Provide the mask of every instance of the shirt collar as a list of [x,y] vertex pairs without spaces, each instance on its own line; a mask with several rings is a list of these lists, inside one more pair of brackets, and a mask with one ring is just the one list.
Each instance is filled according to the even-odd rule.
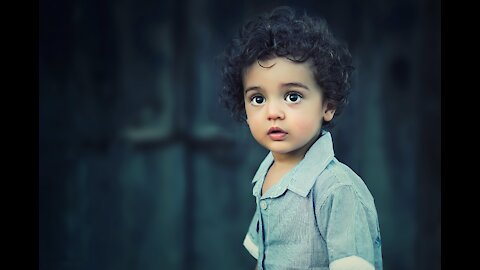
[[255,184],[253,188],[253,195],[256,196],[260,194],[261,186],[263,185],[263,181],[265,177],[268,170],[274,161],[272,152],[269,152],[265,158],[260,165],[252,181],[253,184]]
[[[285,179],[283,179],[276,185],[275,190],[271,196],[273,197],[280,196],[287,188],[296,193],[304,197],[307,196],[314,184],[318,175],[324,170],[334,157],[333,144],[330,132],[323,130],[322,131],[321,135],[306,153],[301,162],[285,175]],[[260,195],[260,190],[267,172],[274,160],[271,152],[270,151],[264,160],[263,160],[252,181],[252,183],[256,183],[253,189],[253,195]]]

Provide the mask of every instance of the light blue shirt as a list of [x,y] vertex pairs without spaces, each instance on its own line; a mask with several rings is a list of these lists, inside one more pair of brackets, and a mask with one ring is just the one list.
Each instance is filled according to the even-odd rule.
[[257,260],[258,270],[297,269],[353,269],[357,270],[382,269],[381,240],[378,219],[373,197],[361,178],[348,167],[337,160],[334,156],[332,140],[330,133],[322,130],[322,135],[310,148],[302,161],[298,164],[277,183],[270,187],[262,196],[261,191],[267,172],[274,160],[271,151],[261,164],[253,179],[253,194],[256,200],[256,210],[243,243],[246,248]]

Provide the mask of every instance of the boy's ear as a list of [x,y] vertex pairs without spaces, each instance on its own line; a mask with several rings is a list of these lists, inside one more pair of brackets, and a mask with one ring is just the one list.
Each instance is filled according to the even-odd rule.
[[326,103],[324,107],[324,111],[323,120],[326,121],[331,121],[333,119],[335,112],[336,109],[335,108],[331,103]]
[[325,121],[331,121],[333,119],[335,111],[334,109],[329,109],[331,110],[326,110],[324,114],[323,119]]

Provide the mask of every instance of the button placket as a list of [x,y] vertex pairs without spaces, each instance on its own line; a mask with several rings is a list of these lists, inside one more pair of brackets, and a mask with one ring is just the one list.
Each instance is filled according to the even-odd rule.
[[261,200],[260,202],[260,206],[262,210],[266,210],[268,207],[268,205],[266,201],[265,200]]

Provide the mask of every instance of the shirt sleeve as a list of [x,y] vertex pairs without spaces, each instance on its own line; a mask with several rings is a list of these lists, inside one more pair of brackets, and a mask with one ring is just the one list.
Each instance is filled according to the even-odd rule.
[[315,212],[320,232],[326,242],[330,266],[330,270],[374,270],[374,245],[373,241],[375,232],[371,232],[371,226],[368,220],[369,210],[363,205],[352,186],[347,185],[343,185],[334,188],[326,198],[321,205],[315,208]]
[[258,209],[257,209],[251,221],[249,226],[248,231],[243,242],[244,246],[253,257],[258,260],[258,256],[259,226],[259,216]]

